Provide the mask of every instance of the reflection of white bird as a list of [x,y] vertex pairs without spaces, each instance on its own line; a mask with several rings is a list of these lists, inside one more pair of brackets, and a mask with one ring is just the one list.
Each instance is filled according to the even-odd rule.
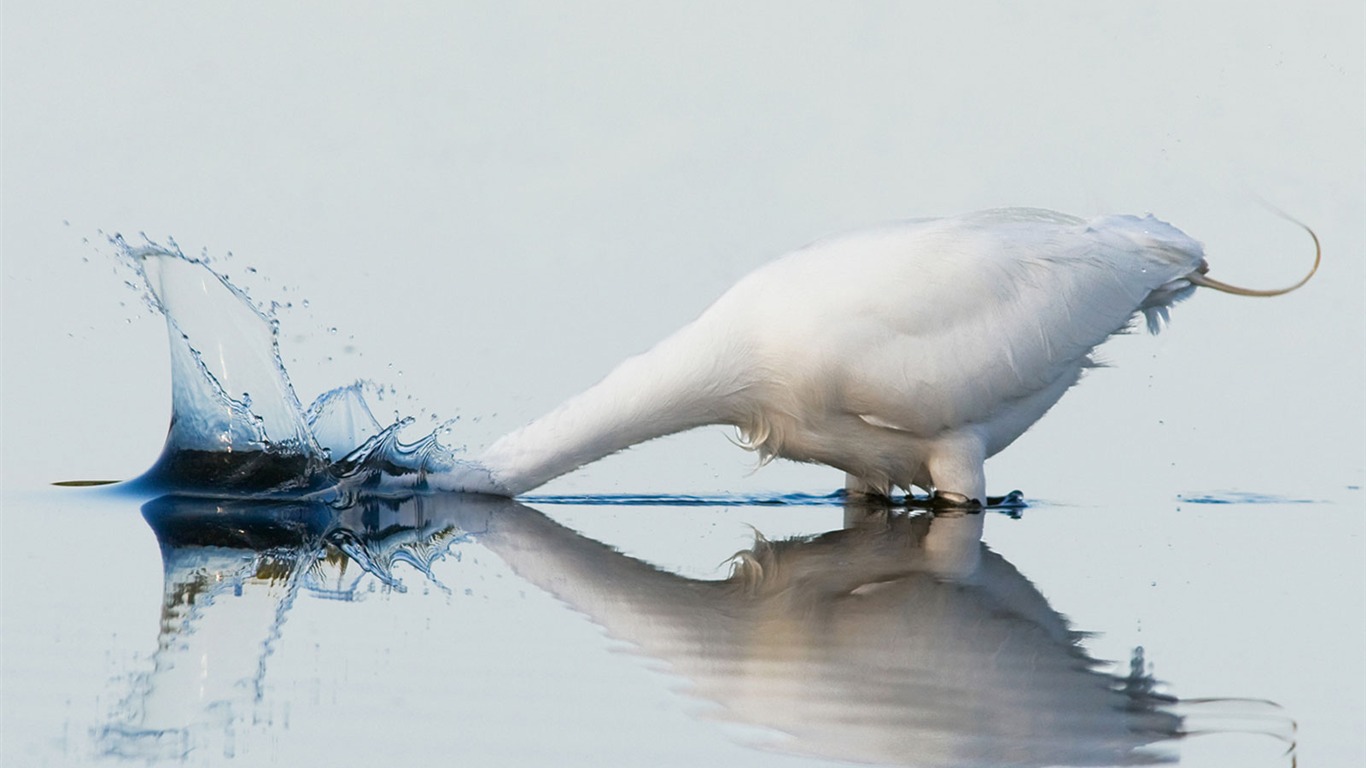
[[763,747],[855,764],[946,766],[1143,765],[1166,762],[1180,737],[1212,725],[1216,733],[1234,733],[1243,724],[1253,733],[1280,737],[1289,727],[1274,705],[1210,701],[1205,712],[1154,691],[1141,661],[1127,678],[1107,674],[1086,652],[1067,622],[1014,566],[980,542],[984,515],[952,513],[929,515],[878,514],[862,504],[846,509],[846,529],[783,542],[757,538],[753,549],[737,553],[731,578],[717,581],[690,579],[630,557],[514,501],[441,494],[426,501],[430,521],[452,520],[515,572],[643,655],[660,660],[690,697],[714,701],[711,718],[759,727],[747,736]]
[[766,265],[744,278],[694,321],[643,354],[626,360],[600,382],[534,422],[496,441],[476,462],[432,483],[447,488],[515,495],[592,461],[646,440],[708,424],[734,425],[745,444],[764,456],[827,464],[849,473],[851,489],[875,493],[918,485],[955,502],[985,501],[984,460],[1008,446],[1053,405],[1091,363],[1090,351],[1142,312],[1154,333],[1167,318],[1168,308],[1201,285],[1248,295],[1273,295],[1287,291],[1247,291],[1208,279],[1200,243],[1152,216],[1105,216],[1088,222],[1050,211],[1005,208],[953,218],[895,224],[818,242]]

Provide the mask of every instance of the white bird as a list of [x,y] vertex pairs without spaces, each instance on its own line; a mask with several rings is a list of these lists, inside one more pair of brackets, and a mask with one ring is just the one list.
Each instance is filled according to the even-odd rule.
[[1167,319],[1169,307],[1201,286],[1247,295],[1275,295],[1299,288],[1314,272],[1287,289],[1256,292],[1208,279],[1202,246],[1177,228],[1149,216],[1112,215],[1087,221],[1051,211],[1015,208],[894,224],[823,240],[771,262],[743,278],[697,318],[641,355],[627,359],[598,383],[528,425],[499,439],[473,462],[429,481],[433,487],[514,496],[572,470],[640,442],[705,425],[732,425],[765,462],[775,457],[826,464],[847,472],[851,491],[885,495],[893,488],[924,488],[946,503],[986,503],[984,461],[1012,443],[1058,401],[1092,363],[1091,350],[1142,314],[1154,334]]

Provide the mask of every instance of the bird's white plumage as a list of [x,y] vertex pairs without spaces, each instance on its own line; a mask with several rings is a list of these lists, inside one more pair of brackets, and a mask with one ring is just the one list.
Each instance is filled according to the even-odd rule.
[[1155,331],[1170,305],[1194,289],[1186,278],[1203,267],[1202,247],[1183,232],[1151,217],[1107,216],[1088,221],[1036,209],[1001,209],[942,219],[905,222],[824,240],[769,263],[739,281],[698,318],[642,355],[626,360],[601,382],[548,414],[493,444],[475,466],[438,481],[442,486],[508,494],[519,494],[567,471],[644,440],[707,424],[732,424],[765,456],[819,462],[845,470],[871,490],[916,486],[985,499],[982,461],[1010,444],[1051,407],[1089,364],[1091,350],[1143,312]]

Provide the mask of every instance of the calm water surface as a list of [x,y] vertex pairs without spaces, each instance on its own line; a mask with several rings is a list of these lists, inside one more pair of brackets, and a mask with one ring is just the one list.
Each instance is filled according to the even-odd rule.
[[146,763],[270,765],[322,759],[339,766],[403,759],[488,764],[666,764],[1111,765],[1180,759],[1190,765],[1335,764],[1355,747],[1350,725],[1360,688],[1360,649],[1352,636],[1360,595],[1333,590],[1361,540],[1352,498],[1312,503],[1230,497],[1225,504],[1177,502],[1139,514],[1121,505],[1035,505],[1021,514],[933,515],[923,511],[843,507],[826,498],[778,506],[719,499],[710,504],[522,502],[445,494],[336,503],[145,497],[119,489],[57,489],[7,493],[5,551],[5,755],[35,765]]

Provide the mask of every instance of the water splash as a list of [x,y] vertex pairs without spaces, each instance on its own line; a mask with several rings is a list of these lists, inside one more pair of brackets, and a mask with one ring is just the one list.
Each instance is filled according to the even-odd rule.
[[308,426],[319,446],[328,452],[329,457],[344,457],[353,452],[361,445],[383,431],[383,427],[373,414],[365,397],[367,382],[359,381],[352,384],[334,389],[320,395],[308,409],[306,416]]
[[244,293],[200,259],[189,258],[174,246],[131,246],[117,236],[113,242],[143,281],[148,302],[167,322],[172,380],[172,418],[161,456],[143,480],[165,486],[253,489],[306,486],[325,468],[324,455],[311,434],[279,356],[275,320],[256,307]]
[[439,443],[436,431],[411,444],[401,442],[397,433],[413,422],[402,418],[385,428],[374,416],[364,395],[375,387],[362,381],[325,392],[304,410],[281,359],[274,306],[266,312],[203,258],[187,257],[174,243],[133,246],[117,235],[111,241],[140,278],[148,304],[166,319],[170,347],[173,411],[165,445],[156,463],[137,482],[162,490],[240,494],[293,494],[360,485],[422,487],[429,472],[453,470],[459,463],[454,454]]

